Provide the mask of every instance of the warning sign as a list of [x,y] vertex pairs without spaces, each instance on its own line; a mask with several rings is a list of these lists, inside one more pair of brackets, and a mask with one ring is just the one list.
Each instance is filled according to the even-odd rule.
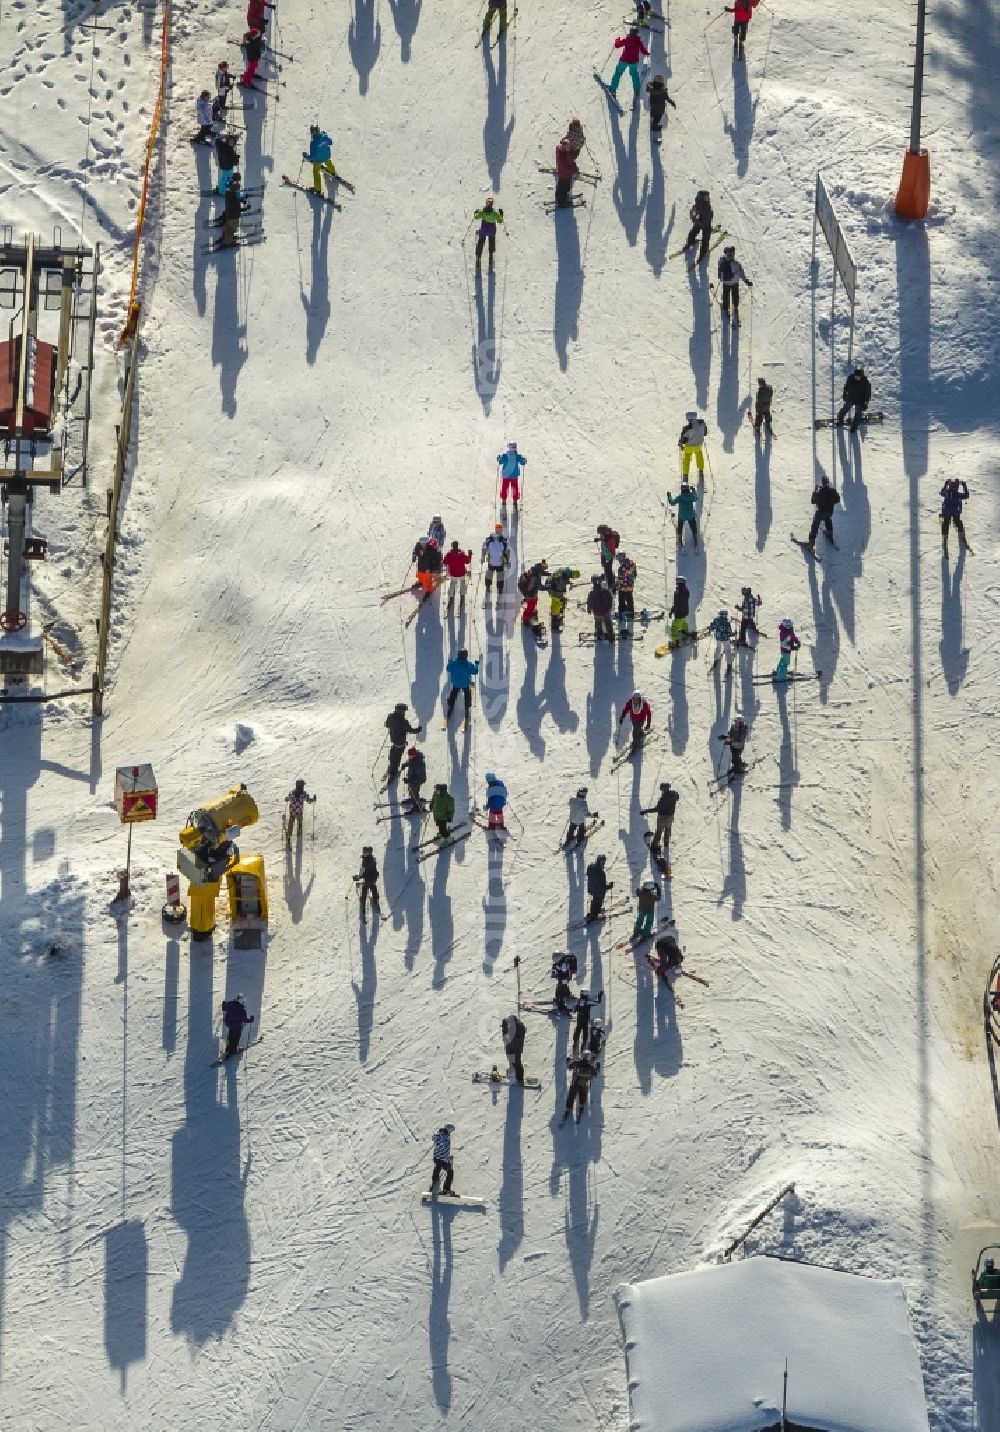
[[147,764],[116,768],[115,802],[121,823],[126,824],[155,820],[157,815],[158,790],[152,766]]

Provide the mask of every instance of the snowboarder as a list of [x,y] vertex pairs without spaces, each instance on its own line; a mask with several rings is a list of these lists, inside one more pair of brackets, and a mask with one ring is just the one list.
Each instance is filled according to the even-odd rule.
[[725,6],[725,12],[733,14],[734,20],[732,27],[732,32],[734,39],[734,47],[733,52],[734,58],[744,58],[744,45],[748,27],[759,0],[736,0],[733,6]]
[[568,848],[575,843],[581,846],[585,843],[587,822],[598,816],[598,812],[589,810],[588,797],[588,787],[579,787],[574,797],[569,799],[569,822],[563,848]]
[[832,517],[834,509],[841,501],[840,494],[832,485],[828,476],[823,474],[819,485],[812,494],[811,501],[815,511],[810,528],[807,543],[808,549],[813,553],[815,549],[815,541],[822,523],[828,540],[834,542]]
[[791,618],[784,618],[779,625],[778,633],[780,646],[780,654],[778,663],[772,674],[775,680],[786,680],[789,673],[789,665],[792,655],[800,649],[801,644],[794,630]]
[[748,635],[752,631],[757,637],[761,635],[755,620],[758,608],[763,604],[760,595],[754,595],[750,586],[744,585],[741,590],[741,595],[737,608],[740,619],[738,645],[742,647],[749,647]]
[[239,170],[234,170],[224,196],[224,220],[222,237],[220,241],[220,247],[234,246],[238,241],[239,226],[242,216],[249,208],[249,202],[241,187],[242,177]]
[[556,952],[552,957],[551,976],[556,982],[554,997],[554,1004],[559,1013],[572,1015],[576,1006],[576,999],[570,989],[570,980],[577,978],[578,964],[576,956],[571,953]]
[[685,578],[678,576],[676,582],[671,605],[667,614],[671,617],[671,624],[669,640],[671,646],[677,645],[683,636],[688,634],[688,619],[690,611],[690,592]]
[[487,35],[490,30],[494,13],[499,16],[498,39],[505,34],[508,26],[507,0],[488,0],[482,31],[483,36]]
[[402,764],[401,775],[407,787],[408,796],[413,808],[421,811],[426,810],[421,795],[421,789],[427,778],[426,762],[423,753],[415,746],[410,746],[407,752],[407,760]]
[[555,193],[555,203],[558,208],[571,207],[571,195],[572,187],[579,170],[571,141],[565,137],[557,145],[555,153],[556,182]]
[[616,582],[613,563],[620,544],[620,536],[618,532],[606,524],[602,523],[597,526],[597,535],[593,540],[600,545],[600,559],[606,584],[611,592],[616,591]]
[[641,691],[635,690],[619,716],[619,730],[627,717],[631,720],[631,752],[636,751],[642,746],[645,734],[651,727],[652,718],[650,705],[643,697]]
[[438,1179],[443,1173],[444,1181],[441,1192],[445,1195],[458,1196],[453,1188],[454,1172],[451,1145],[451,1136],[455,1129],[455,1124],[447,1123],[436,1130],[432,1137],[433,1170],[430,1185],[430,1192],[436,1194],[438,1190]]
[[659,882],[647,878],[636,890],[637,912],[632,934],[633,941],[646,938],[652,932],[656,906],[662,895],[662,890]]
[[422,546],[416,562],[416,581],[423,590],[422,603],[430,597],[443,580],[443,560],[440,547],[436,538],[429,536]]
[[474,211],[474,220],[480,221],[475,252],[477,273],[481,272],[481,261],[484,248],[488,245],[489,257],[489,271],[493,273],[495,262],[496,238],[498,226],[504,224],[503,208],[494,208],[493,196],[489,196],[482,208]]
[[596,995],[589,992],[581,992],[577,999],[576,1008],[576,1018],[572,1042],[572,1050],[575,1055],[581,1048],[585,1053],[588,1047],[591,1021],[591,1011],[594,1006],[603,1002],[604,991],[600,990]]
[[438,839],[446,839],[451,833],[451,822],[454,817],[456,807],[454,797],[449,791],[445,783],[437,783],[430,802],[430,814],[436,825]]
[[216,138],[215,143],[216,155],[219,171],[217,190],[222,197],[226,194],[239,163],[239,155],[236,146],[236,135],[231,133],[220,133]]
[[747,768],[743,760],[743,753],[748,735],[748,727],[742,716],[736,715],[731,724],[728,733],[719,737],[720,741],[725,745],[729,747],[731,762],[729,773],[730,778],[743,774]]
[[337,177],[336,170],[332,160],[332,138],[316,124],[311,124],[310,129],[309,151],[303,152],[303,159],[312,164],[313,192],[318,195],[322,195],[322,176],[324,172],[333,178]]
[[518,590],[522,598],[521,624],[525,627],[532,627],[536,626],[535,617],[539,597],[546,579],[548,564],[546,558],[522,572],[518,579]]
[[457,590],[459,596],[460,608],[464,608],[469,568],[472,558],[472,550],[462,551],[457,540],[453,540],[450,549],[443,557],[443,566],[449,578],[448,610],[452,608]]
[[726,677],[732,673],[733,649],[735,634],[727,609],[721,609],[718,615],[711,622],[708,629],[715,638],[716,642],[715,653],[711,668],[713,672],[725,655],[726,661]]
[[685,422],[678,440],[678,447],[681,451],[682,477],[688,478],[692,457],[694,458],[701,481],[704,477],[704,444],[708,430],[707,425],[694,409],[685,413]]
[[637,577],[637,564],[623,552],[619,551],[617,555],[618,568],[617,581],[619,635],[627,638],[631,632],[629,624],[634,618],[634,588]]
[[593,617],[595,626],[595,641],[605,640],[614,641],[614,633],[611,618],[614,597],[601,576],[595,575],[591,578],[592,586],[586,600],[586,610]]
[[700,250],[697,262],[704,262],[708,257],[714,215],[708,190],[702,190],[697,192],[694,202],[690,210],[691,227],[682,252],[686,252],[695,246],[700,238]]
[[945,481],[940,493],[942,500],[940,515],[942,534],[942,551],[946,556],[948,552],[948,538],[950,527],[954,525],[958,533],[961,547],[969,549],[962,518],[963,504],[970,496],[967,484],[964,480],[953,478]]
[[446,724],[450,719],[459,693],[463,694],[464,708],[464,725],[468,727],[471,714],[473,681],[479,671],[480,661],[473,662],[469,658],[467,649],[461,648],[457,655],[448,661],[446,670],[451,686],[447,701]]
[[667,493],[667,501],[671,507],[677,506],[678,512],[676,527],[676,542],[679,549],[683,546],[684,527],[686,523],[691,529],[694,547],[698,549],[697,502],[696,488],[684,481],[676,498],[671,494]]
[[239,1051],[243,1030],[255,1022],[255,1016],[247,1013],[242,994],[236,994],[233,999],[222,1002],[222,1011],[227,1040],[222,1058],[227,1061]]
[[862,365],[857,364],[844,383],[842,394],[843,403],[837,415],[836,422],[838,426],[843,425],[849,412],[851,414],[850,429],[854,433],[860,425],[862,418],[870,403],[872,395],[872,387]]
[[613,47],[621,52],[608,88],[612,96],[617,96],[617,90],[623,75],[627,69],[631,79],[633,91],[633,108],[638,107],[641,84],[639,69],[640,57],[649,58],[649,53],[640,36],[638,28],[632,25],[626,38],[615,38]]
[[583,1054],[567,1056],[567,1067],[570,1072],[570,1085],[566,1100],[563,1123],[572,1115],[574,1103],[578,1103],[576,1122],[580,1122],[586,1106],[589,1091],[592,1081],[600,1071],[600,1063],[587,1053]]
[[201,92],[196,104],[196,118],[200,128],[193,142],[203,144],[212,142],[215,121],[213,111],[211,92],[207,88]]
[[284,799],[288,809],[285,819],[285,826],[286,844],[291,846],[293,830],[297,827],[300,840],[303,832],[303,813],[305,804],[315,804],[316,797],[307,793],[305,781],[301,778],[296,780],[294,787]]
[[717,271],[718,278],[722,286],[722,309],[725,316],[729,318],[733,327],[739,327],[740,281],[745,282],[748,288],[752,289],[753,285],[746,275],[742,266],[735,256],[735,246],[729,245],[723,249],[723,256],[719,259]]
[[773,387],[767,383],[763,377],[757,377],[757,388],[754,405],[754,416],[753,425],[755,435],[759,436],[763,425],[769,437],[772,433],[771,412],[773,397]]
[[650,134],[656,134],[661,132],[664,113],[667,104],[676,109],[676,104],[669,95],[666,82],[662,75],[657,75],[647,83],[646,88],[649,95],[650,105]]
[[486,563],[486,578],[485,583],[488,596],[491,591],[494,577],[496,577],[498,597],[503,595],[506,572],[510,564],[510,553],[508,540],[503,530],[503,523],[497,522],[491,535],[484,541],[481,552],[481,565]]
[[493,830],[505,830],[504,809],[508,801],[507,789],[504,783],[492,772],[487,772],[485,777],[487,789],[486,794],[486,808],[488,815],[488,829]]
[[600,917],[607,893],[615,884],[607,880],[606,869],[606,856],[601,854],[587,867],[586,875],[587,894],[590,902],[584,923],[592,923]]
[[371,845],[364,845],[361,851],[360,872],[353,877],[355,883],[358,887],[361,920],[365,922],[367,918],[367,899],[371,898],[374,915],[381,915],[378,887],[379,870]]
[[517,1016],[512,1014],[502,1020],[501,1029],[508,1066],[508,1077],[512,1076],[518,1084],[524,1084],[523,1053],[526,1035],[526,1026]]
[[420,735],[422,726],[410,726],[407,720],[407,703],[398,703],[387,717],[384,724],[389,734],[390,747],[388,768],[386,773],[385,782],[389,784],[397,779],[401,760],[409,735]]
[[240,87],[253,87],[253,83],[263,55],[264,41],[261,31],[256,28],[251,28],[244,34],[241,43],[246,61],[246,66],[239,82]]
[[520,475],[527,462],[526,457],[519,453],[515,442],[509,442],[504,453],[498,454],[497,459],[501,479],[500,496],[501,505],[507,503],[508,493],[512,494],[514,507],[517,509],[520,497]]
[[669,933],[656,940],[653,952],[648,956],[650,965],[658,976],[666,981],[671,991],[680,975],[683,961],[683,954],[673,934]]
[[573,580],[580,578],[579,570],[568,567],[562,567],[546,579],[542,586],[550,595],[550,623],[553,633],[561,632],[563,628],[566,594]]
[[659,852],[661,845],[669,850],[674,815],[680,794],[672,788],[669,782],[662,782],[659,788],[660,794],[654,807],[641,809],[642,814],[656,814],[656,825],[650,844],[650,849],[654,854]]

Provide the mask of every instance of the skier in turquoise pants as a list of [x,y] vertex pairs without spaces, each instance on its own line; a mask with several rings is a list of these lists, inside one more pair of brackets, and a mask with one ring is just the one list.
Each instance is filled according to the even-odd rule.
[[779,625],[780,656],[778,663],[773,672],[773,680],[787,680],[789,675],[789,665],[793,654],[799,649],[801,644],[795,632],[791,619],[785,617]]
[[656,905],[662,894],[659,883],[646,879],[636,891],[638,909],[632,935],[633,940],[648,938],[652,932]]
[[683,537],[685,522],[690,526],[695,548],[698,548],[698,534],[696,513],[697,507],[697,495],[695,489],[686,482],[681,485],[680,495],[676,498],[671,494],[667,493],[667,500],[671,507],[677,506],[678,510],[678,518],[676,524],[676,538],[678,547],[683,546]]
[[637,28],[633,26],[626,37],[614,39],[614,47],[621,51],[609,88],[612,95],[616,95],[618,86],[626,69],[630,72],[634,97],[634,105],[638,104],[641,82],[639,71],[639,57],[649,57],[649,52],[642,42]]

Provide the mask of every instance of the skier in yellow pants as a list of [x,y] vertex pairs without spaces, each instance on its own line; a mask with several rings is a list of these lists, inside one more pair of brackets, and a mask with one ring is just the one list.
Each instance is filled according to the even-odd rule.
[[310,128],[310,136],[309,151],[302,156],[312,164],[313,178],[313,189],[316,194],[322,194],[321,179],[322,173],[325,172],[336,179],[336,170],[331,158],[332,150],[332,141],[329,135],[320,129],[318,125],[312,124]]
[[682,451],[682,475],[686,478],[689,474],[692,456],[694,457],[700,478],[704,476],[704,460],[703,445],[708,431],[706,423],[698,415],[696,411],[690,411],[685,414],[686,420],[678,441],[678,446]]

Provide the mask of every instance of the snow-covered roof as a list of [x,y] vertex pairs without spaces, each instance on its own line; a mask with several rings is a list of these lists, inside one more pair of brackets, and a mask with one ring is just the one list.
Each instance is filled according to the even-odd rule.
[[787,1420],[823,1432],[929,1432],[920,1366],[912,1335],[902,1285],[896,1281],[880,1281],[795,1262],[756,1256],[746,1260],[619,1287],[617,1300],[624,1333],[633,1432],[753,1432],[773,1426],[780,1420],[785,1360],[788,1366]]

